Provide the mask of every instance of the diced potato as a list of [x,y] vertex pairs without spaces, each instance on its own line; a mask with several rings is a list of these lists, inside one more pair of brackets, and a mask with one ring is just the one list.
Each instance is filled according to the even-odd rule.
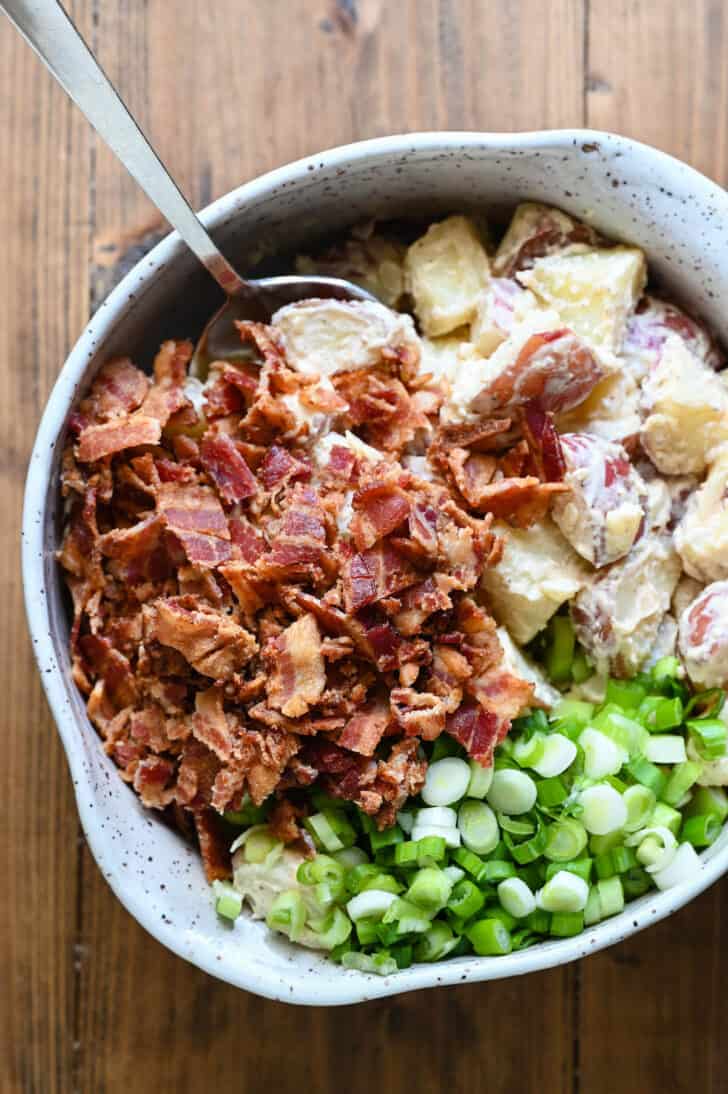
[[482,583],[489,605],[496,619],[506,626],[517,643],[525,644],[539,632],[563,603],[575,595],[586,581],[587,570],[553,523],[548,520],[526,529],[511,528],[501,522],[494,522],[493,529],[502,533],[505,543],[503,557],[497,566],[485,570]]
[[518,274],[519,281],[534,292],[538,298],[557,310],[566,324],[596,345],[615,352],[621,347],[628,317],[634,309],[646,283],[646,264],[644,255],[638,248],[616,247],[607,249],[584,249],[576,253],[559,254],[537,260],[532,269]]
[[690,496],[685,513],[675,532],[675,544],[688,574],[702,582],[728,580],[728,444],[718,451],[717,457],[702,487]]
[[545,410],[560,411],[573,407],[586,398],[596,384],[607,375],[614,366],[615,358],[590,346],[581,338],[565,328],[556,312],[550,309],[531,311],[490,357],[475,359],[459,372],[455,380],[448,404],[448,419],[455,421],[465,421],[506,411],[537,398]]
[[651,296],[645,296],[639,303],[636,312],[629,317],[621,352],[627,368],[638,382],[648,375],[659,362],[667,337],[678,335],[686,344],[689,350],[704,363],[714,369],[722,367],[722,357],[713,340],[704,328],[675,305]]
[[608,441],[623,444],[639,435],[641,424],[639,388],[633,377],[626,370],[621,370],[600,381],[583,402],[573,409],[558,416],[556,423],[559,432],[580,433],[589,433]]
[[631,463],[624,448],[588,434],[565,434],[560,438],[567,469],[564,481],[571,487],[570,492],[555,496],[552,506],[552,517],[566,538],[580,555],[599,568],[622,558],[629,552],[643,528],[647,512],[648,494],[646,485]]
[[625,558],[595,575],[572,602],[571,611],[578,639],[595,661],[620,676],[632,676],[644,664],[656,642],[680,573],[680,562],[668,534],[649,533],[641,538]]
[[714,450],[728,439],[728,393],[716,374],[691,353],[683,339],[673,334],[665,342],[660,360],[643,385],[643,405],[645,416],[641,437],[644,449],[658,470],[665,474],[677,475],[704,472]]
[[399,304],[404,293],[404,260],[406,252],[405,245],[374,233],[361,238],[353,237],[331,247],[322,253],[313,256],[301,255],[296,258],[296,272],[303,274],[336,277],[356,283],[369,291],[386,306],[396,308]]
[[539,665],[526,656],[516,645],[505,627],[497,627],[497,634],[503,650],[503,665],[510,672],[534,685],[534,700],[536,705],[549,709],[555,705],[561,698],[561,694],[549,681]]
[[597,243],[597,235],[592,229],[560,210],[538,203],[527,202],[518,205],[493,260],[493,271],[499,277],[512,277],[515,272],[530,267],[537,258],[557,252],[572,244]]
[[492,278],[488,287],[481,295],[478,301],[476,317],[470,328],[470,339],[476,351],[481,355],[486,357],[493,353],[528,313],[539,307],[535,297],[529,290],[523,289],[514,279]]
[[411,347],[419,357],[420,341],[410,316],[396,313],[378,303],[365,301],[318,300],[312,299],[284,306],[273,315],[272,324],[279,332],[284,344],[288,363],[299,372],[326,376],[381,364],[383,350]]
[[445,380],[450,384],[454,383],[461,369],[468,367],[467,363],[477,356],[476,352],[472,344],[467,338],[467,328],[463,328],[443,337],[433,339],[425,337],[421,338],[421,352],[419,368],[420,375],[431,374],[434,382]]
[[672,613],[678,621],[684,612],[700,594],[703,590],[704,584],[689,576],[683,573],[680,578],[673,594],[671,606]]
[[728,580],[709,584],[683,612],[679,621],[679,649],[687,672],[693,684],[700,688],[728,687]]
[[490,270],[489,260],[474,224],[465,216],[452,216],[441,222],[431,225],[425,234],[409,247],[405,262],[407,285],[414,299],[415,311],[424,332],[431,337],[446,334],[475,318],[479,295],[489,282]]

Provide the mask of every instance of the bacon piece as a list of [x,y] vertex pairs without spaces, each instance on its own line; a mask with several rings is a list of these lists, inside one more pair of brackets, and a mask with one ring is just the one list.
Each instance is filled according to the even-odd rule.
[[195,713],[192,717],[192,731],[195,737],[208,748],[225,764],[231,760],[233,752],[233,736],[228,718],[223,708],[223,693],[221,688],[214,687],[196,693],[195,700]]
[[310,579],[313,573],[321,570],[326,543],[326,519],[324,510],[318,497],[312,487],[296,484],[271,549],[257,561],[257,568],[261,575],[272,580],[291,579],[298,577]]
[[121,563],[121,572],[125,580],[133,584],[143,580],[161,580],[170,573],[170,563],[165,551],[160,545],[164,522],[159,514],[153,513],[130,528],[115,528],[99,538],[99,549],[103,555]]
[[506,736],[512,719],[518,716],[533,703],[534,685],[511,672],[501,664],[496,664],[478,676],[466,682],[465,687],[468,692],[477,699],[486,711],[495,715],[498,720],[500,740]]
[[222,680],[227,679],[244,666],[259,648],[254,637],[223,612],[215,609],[195,596],[159,598],[143,608],[144,632],[146,640],[155,640],[180,652],[194,669],[203,675]]
[[155,358],[154,365],[154,383],[150,389],[142,405],[140,413],[156,419],[162,428],[166,426],[171,416],[188,403],[183,387],[187,373],[187,367],[194,348],[191,342],[168,340],[162,344]]
[[149,381],[142,371],[132,364],[130,358],[117,358],[106,362],[101,368],[94,379],[89,393],[80,404],[75,420],[76,429],[120,418],[124,418],[142,404],[149,388]]
[[142,804],[149,808],[163,809],[173,801],[175,794],[174,787],[169,785],[174,773],[174,766],[172,762],[157,755],[152,755],[141,759],[135,769],[133,777],[133,785],[134,789],[140,797]]
[[275,804],[268,817],[267,823],[273,835],[279,840],[285,843],[292,843],[301,837],[301,830],[297,822],[303,815],[303,810],[286,799],[282,799]]
[[420,576],[416,570],[385,541],[347,560],[342,568],[344,602],[348,612],[354,613],[363,607],[399,591],[417,582]]
[[484,767],[492,767],[495,747],[504,736],[503,725],[494,712],[485,710],[480,704],[472,701],[466,701],[452,714],[446,719],[446,731],[460,743],[471,757]]
[[441,426],[433,443],[437,448],[466,447],[476,451],[491,452],[505,448],[514,438],[511,418],[503,418],[476,422],[471,424],[448,424]]
[[525,406],[522,415],[524,434],[539,477],[544,482],[562,482],[566,472],[566,464],[559,437],[551,417],[538,402],[532,401]]
[[528,477],[505,478],[480,487],[477,498],[474,495],[470,503],[477,511],[486,512],[520,527],[528,527],[538,521],[543,520],[548,512],[553,496],[569,492],[569,486],[562,483],[543,483],[533,475]]
[[584,401],[596,384],[610,372],[598,359],[589,345],[571,330],[563,328],[534,334],[528,338],[513,361],[506,361],[496,373],[488,378],[485,386],[472,401],[471,408],[476,414],[488,416],[522,405],[532,400],[538,400],[544,410],[559,412],[568,410]]
[[208,432],[201,443],[200,450],[200,457],[202,465],[214,483],[223,500],[231,505],[255,496],[257,489],[256,481],[246,462],[235,444],[227,434],[221,433],[212,434]]
[[452,607],[451,592],[458,587],[458,583],[447,575],[436,573],[423,581],[405,590],[400,597],[400,607],[392,620],[399,633],[408,636],[418,634],[423,623],[435,611],[449,611]]
[[241,557],[243,561],[252,565],[267,549],[266,540],[259,530],[252,525],[248,519],[242,516],[231,517],[228,522],[233,548],[233,558]]
[[105,636],[90,634],[80,637],[78,645],[84,660],[94,675],[103,678],[107,695],[118,710],[135,702],[138,694],[138,690],[129,660],[121,653],[112,647],[110,640]]
[[300,750],[300,740],[295,734],[272,728],[262,733],[255,731],[246,731],[243,748],[248,753],[243,762],[246,772],[248,789],[253,803],[258,806],[274,791],[289,761]]
[[417,692],[410,687],[393,688],[390,694],[390,705],[397,723],[406,736],[416,736],[428,741],[435,740],[445,729],[448,707],[442,697],[426,692]]
[[404,490],[392,484],[375,482],[356,491],[352,499],[352,505],[355,512],[350,526],[350,530],[359,552],[371,547],[380,539],[392,532],[407,520],[411,507],[410,500]]
[[271,666],[271,674],[268,680],[267,689],[269,704],[281,710],[286,717],[295,718],[306,714],[311,706],[319,701],[326,686],[326,670],[321,648],[321,638],[315,617],[309,613],[302,616],[288,627],[276,638],[272,640],[266,654]]
[[115,418],[102,424],[86,426],[80,434],[77,457],[82,462],[93,462],[126,449],[143,445],[156,445],[161,437],[161,425],[156,418],[138,413],[125,418]]
[[242,342],[252,344],[260,355],[264,364],[274,371],[287,368],[287,363],[281,337],[275,328],[262,323],[244,320],[234,322]]
[[377,816],[377,824],[380,830],[394,824],[397,812],[409,798],[419,793],[424,784],[427,766],[426,761],[418,757],[418,741],[414,737],[397,742],[393,747],[388,759],[379,763],[375,787],[381,794],[384,803],[379,809]]
[[271,491],[279,489],[288,482],[298,479],[310,479],[311,469],[307,464],[293,456],[287,449],[279,445],[272,445],[267,451],[259,470],[258,475],[265,489]]
[[229,837],[219,819],[210,809],[194,812],[194,821],[206,878],[209,884],[216,880],[225,880],[231,876],[230,854],[228,849]]
[[227,560],[231,555],[230,533],[225,515],[218,499],[210,488],[203,486],[194,486],[178,483],[162,483],[158,492],[158,511],[164,519],[167,526],[180,542],[190,562],[204,566],[215,566]]
[[162,708],[155,702],[138,710],[132,711],[129,716],[129,737],[139,744],[155,753],[162,753],[171,743],[166,731],[165,718]]
[[365,756],[372,756],[389,726],[391,715],[387,704],[383,697],[378,696],[358,711],[347,723],[341,734],[338,743],[340,747]]
[[351,448],[340,445],[333,445],[330,451],[328,461],[325,467],[325,471],[330,478],[349,484],[352,480],[358,464],[357,458]]

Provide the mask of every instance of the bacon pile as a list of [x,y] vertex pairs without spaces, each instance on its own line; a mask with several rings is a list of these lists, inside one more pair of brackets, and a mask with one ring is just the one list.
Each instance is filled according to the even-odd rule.
[[[387,351],[377,369],[334,376],[334,390],[290,369],[274,329],[245,322],[238,325],[250,356],[240,363],[213,362],[202,414],[185,395],[191,344],[167,341],[156,358],[151,381],[127,359],[108,362],[72,418],[62,474],[67,516],[59,558],[73,602],[71,645],[74,679],[87,698],[88,714],[122,773],[145,805],[166,811],[184,831],[195,831],[210,879],[229,872],[223,812],[272,798],[271,822],[281,838],[304,845],[305,788],[315,784],[337,798],[354,802],[383,828],[422,786],[427,765],[420,744],[447,732],[485,766],[516,715],[532,701],[532,686],[505,670],[493,620],[477,601],[482,570],[499,559],[502,546],[489,527],[494,514],[524,525],[539,517],[563,479],[564,463],[550,418],[536,404],[510,418],[450,430],[438,428],[438,393],[419,378],[410,354]],[[332,430],[352,430],[383,453],[380,462],[367,461],[342,444],[331,447],[323,467],[313,459],[305,421],[291,410],[291,395],[306,408],[328,415]],[[403,456],[427,453],[431,470],[425,479],[404,468]],[[351,514],[348,529],[338,527],[346,506]]]

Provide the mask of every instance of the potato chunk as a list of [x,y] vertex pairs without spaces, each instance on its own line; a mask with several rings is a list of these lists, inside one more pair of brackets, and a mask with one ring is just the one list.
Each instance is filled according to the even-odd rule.
[[572,244],[597,244],[598,237],[594,230],[560,210],[540,203],[525,202],[518,205],[493,261],[493,271],[499,277],[512,277],[516,272],[531,267],[537,258],[555,253]]
[[656,642],[680,573],[680,563],[668,534],[649,533],[641,539],[624,559],[597,573],[572,602],[571,611],[578,640],[599,665],[607,664],[612,672],[620,676],[629,676],[638,671],[648,657]]
[[489,282],[490,270],[489,260],[474,224],[465,216],[453,216],[431,226],[425,234],[409,247],[405,262],[405,271],[408,287],[414,299],[416,313],[422,328],[428,336],[444,335],[475,318],[479,295]]
[[552,522],[548,520],[526,529],[516,529],[500,522],[494,522],[493,531],[502,531],[505,545],[502,558],[496,566],[485,570],[482,583],[489,605],[498,621],[503,624],[518,643],[525,644],[539,632],[563,603],[575,595],[587,580],[587,569]]
[[718,456],[702,486],[689,497],[685,513],[675,532],[675,544],[688,574],[700,581],[706,582],[728,580],[728,445],[719,450]]
[[679,650],[692,683],[699,688],[728,687],[728,580],[709,584],[682,613],[679,623]]
[[722,367],[723,359],[714,341],[704,328],[675,305],[651,296],[644,296],[640,302],[634,314],[629,318],[621,353],[627,368],[638,382],[648,375],[660,361],[665,343],[671,335],[677,335],[685,342],[689,350],[707,366],[714,369]]
[[556,309],[566,324],[596,345],[615,352],[621,347],[628,317],[633,311],[646,283],[646,265],[644,255],[638,248],[616,247],[607,249],[577,249],[537,260],[531,270],[520,273],[517,279],[546,304]]
[[284,306],[273,315],[272,324],[282,336],[288,363],[297,371],[306,374],[319,374],[327,376],[382,364],[383,351],[410,348],[419,356],[420,341],[410,316],[394,312],[378,303],[365,301],[348,301],[311,299]]
[[559,432],[580,433],[589,433],[608,441],[620,444],[630,442],[639,435],[641,427],[640,402],[640,391],[632,375],[624,369],[607,376],[596,385],[586,399],[576,407],[558,416],[556,423]]
[[571,492],[556,496],[551,508],[553,518],[574,549],[595,566],[600,567],[616,561],[628,553],[645,526],[648,501],[647,487],[622,447],[588,434],[565,434],[560,438],[567,468],[565,481],[571,488]]
[[728,391],[717,375],[694,355],[680,336],[670,335],[665,342],[660,360],[643,384],[643,405],[645,416],[641,437],[644,450],[660,472],[666,474],[703,474],[716,447],[728,439]]
[[476,351],[481,355],[486,357],[493,353],[527,315],[539,307],[535,297],[529,290],[523,289],[514,279],[500,278],[492,278],[488,287],[479,297],[476,316],[470,330],[470,339]]

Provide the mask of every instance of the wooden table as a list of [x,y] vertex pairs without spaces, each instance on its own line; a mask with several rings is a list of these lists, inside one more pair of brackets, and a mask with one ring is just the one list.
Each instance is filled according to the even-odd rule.
[[[686,910],[638,937],[584,962],[519,980],[449,989],[337,1010],[305,1010],[263,1001],[212,980],[159,947],[123,910],[103,881],[80,835],[66,763],[41,692],[25,630],[19,575],[18,533],[23,479],[35,427],[57,370],[94,308],[159,227],[151,207],[4,20],[0,28],[1,238],[5,240],[0,308],[2,430],[0,552],[0,693],[3,709],[0,935],[0,1088],[1,1094],[195,1092],[426,1092],[678,1094],[728,1091],[728,1062],[722,1058],[728,1011],[721,997],[728,959],[722,952],[722,917],[728,906],[728,881],[715,886]],[[321,148],[385,133],[439,128],[509,130],[588,125],[626,133],[673,152],[714,178],[728,183],[728,4],[723,0],[272,0],[72,0],[74,18],[196,207],[262,171]]]

